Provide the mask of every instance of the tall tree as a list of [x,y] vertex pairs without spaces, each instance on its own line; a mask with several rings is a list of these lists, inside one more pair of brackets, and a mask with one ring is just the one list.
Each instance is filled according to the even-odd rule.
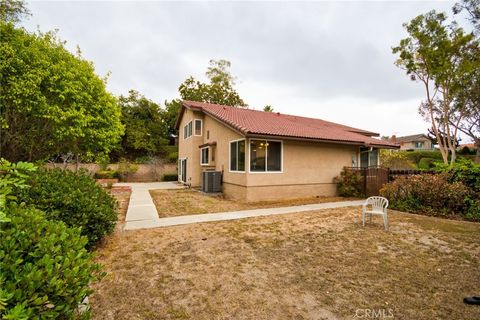
[[393,48],[393,53],[399,55],[396,65],[405,70],[411,80],[420,82],[424,86],[426,97],[420,106],[419,112],[431,125],[437,141],[444,163],[448,165],[450,156],[450,163],[454,163],[456,159],[456,147],[454,143],[457,139],[458,125],[464,118],[466,111],[462,108],[458,108],[455,104],[455,96],[462,84],[466,74],[474,73],[474,66],[468,59],[468,53],[475,40],[473,35],[465,32],[454,22],[447,24],[447,18],[445,14],[432,11],[426,14],[418,16],[404,26],[410,36],[401,40],[399,45]]
[[24,1],[20,0],[0,0],[0,21],[8,23],[17,23],[21,21],[26,16],[30,15],[30,12],[27,7]]
[[119,100],[119,104],[122,114],[122,122],[125,128],[125,133],[122,140],[122,147],[126,156],[135,156],[149,154],[158,154],[163,146],[169,143],[167,139],[168,135],[167,131],[168,127],[163,116],[164,111],[158,104],[138,93],[137,91],[131,90],[128,96],[120,96]]
[[231,74],[229,70],[231,65],[229,61],[225,60],[210,60],[209,66],[207,70],[206,75],[210,81],[209,83],[204,83],[191,76],[188,78],[180,85],[179,90],[180,95],[183,100],[188,100],[211,103],[221,104],[239,107],[246,107],[247,105],[233,87],[235,78]]
[[458,129],[474,141],[476,152],[475,162],[480,164],[480,48],[479,44],[480,40],[480,0],[464,0],[452,7],[455,15],[463,11],[467,11],[467,18],[471,23],[475,32],[476,38],[476,42],[470,47],[469,54],[469,59],[474,66],[474,72],[464,74],[463,85],[457,93],[455,102],[457,107],[466,111],[462,121],[459,122]]
[[461,0],[461,1],[455,4],[453,8],[453,10],[454,14],[458,14],[461,12],[466,11],[468,16],[467,18],[471,23],[475,29],[476,31],[480,33],[480,0]]
[[181,100],[179,99],[173,99],[170,101],[165,100],[165,110],[163,114],[164,119],[167,125],[167,131],[169,135],[177,133],[176,132],[175,125],[181,105]]
[[82,58],[80,54],[74,55],[65,49],[64,42],[57,39],[55,33],[30,33],[21,28],[15,28],[13,24],[0,22],[0,150],[0,155],[11,161],[29,160],[44,160],[61,153],[72,153],[91,157],[96,154],[108,153],[119,140],[123,130],[120,120],[120,111],[114,97],[106,91],[106,80],[97,77],[92,63]]

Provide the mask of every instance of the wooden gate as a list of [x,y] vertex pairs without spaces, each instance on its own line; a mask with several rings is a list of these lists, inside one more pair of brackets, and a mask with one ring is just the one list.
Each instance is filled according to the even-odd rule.
[[384,184],[388,183],[389,179],[389,169],[384,167],[376,166],[372,166],[368,167],[364,167],[360,168],[356,167],[348,169],[358,172],[361,178],[361,186],[360,184],[361,192],[367,197],[379,195],[380,190]]
[[375,166],[377,167],[370,167],[364,168],[364,183],[365,187],[364,188],[365,192],[364,192],[367,197],[379,195],[380,190],[384,184],[388,183],[389,170],[386,168]]

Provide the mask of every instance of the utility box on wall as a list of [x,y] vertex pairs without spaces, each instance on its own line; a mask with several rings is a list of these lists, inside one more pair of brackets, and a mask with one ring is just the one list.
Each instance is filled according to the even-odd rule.
[[206,193],[216,193],[221,192],[221,174],[223,174],[219,171],[205,171],[203,172],[202,185],[202,191]]

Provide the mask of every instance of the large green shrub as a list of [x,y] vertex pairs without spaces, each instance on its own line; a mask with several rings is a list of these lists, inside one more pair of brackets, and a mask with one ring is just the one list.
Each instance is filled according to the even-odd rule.
[[468,210],[468,204],[465,200],[469,198],[471,192],[462,182],[449,182],[447,174],[424,174],[422,175],[416,175],[399,177],[392,182],[387,184],[380,190],[380,194],[388,199],[392,208],[405,211],[418,213],[422,213],[437,216],[461,215],[465,217]]
[[480,164],[477,164],[470,160],[462,159],[458,159],[457,162],[450,166],[440,166],[438,167],[446,173],[450,181],[460,182],[467,186],[471,191],[469,196],[465,200],[468,206],[466,217],[470,219],[480,220]]
[[1,223],[0,230],[0,318],[5,319],[73,319],[78,317],[76,309],[79,303],[90,294],[89,283],[101,275],[99,265],[92,262],[92,256],[85,248],[88,238],[80,236],[80,230],[67,227],[63,222],[47,220],[42,212],[32,208],[13,206],[8,209],[8,216],[10,221]]
[[477,164],[472,161],[464,159],[458,159],[457,162],[450,166],[441,165],[437,165],[437,170],[441,171],[446,172],[448,176],[450,181],[458,181],[463,183],[477,193],[480,193],[480,164]]
[[426,158],[433,159],[436,161],[443,161],[441,153],[437,150],[427,151],[416,150],[418,151],[397,151],[403,153],[404,153],[407,159],[416,164],[418,164],[422,158]]
[[41,169],[31,175],[28,181],[30,188],[23,190],[20,194],[21,201],[29,205],[32,205],[46,213],[47,218],[65,222],[68,226],[75,227],[81,227],[81,233],[89,238],[87,245],[90,249],[94,245],[107,234],[113,231],[117,220],[116,207],[116,203],[114,199],[84,171],[74,172],[68,170],[56,169],[49,170],[45,169]]
[[33,164],[24,162],[12,163],[0,157],[0,223],[10,221],[6,214],[7,206],[8,202],[17,200],[16,192],[27,187],[26,180],[30,174],[37,169]]
[[421,158],[417,165],[419,169],[426,170],[427,170],[431,169],[435,167],[435,162],[438,160],[431,158]]
[[334,181],[337,185],[337,191],[340,196],[349,197],[363,197],[364,195],[362,191],[362,182],[363,182],[360,172],[346,168],[344,168],[340,174],[340,176],[334,178]]
[[380,152],[380,161],[383,166],[392,169],[415,169],[416,165],[410,160],[406,153],[401,151],[381,149]]

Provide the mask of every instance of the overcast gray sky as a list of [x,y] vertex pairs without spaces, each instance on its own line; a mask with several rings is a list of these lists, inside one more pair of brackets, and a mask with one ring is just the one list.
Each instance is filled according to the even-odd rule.
[[325,119],[378,132],[384,135],[404,135],[425,132],[428,126],[418,115],[417,108],[424,94],[421,85],[410,81],[403,71],[394,66],[395,57],[390,50],[406,35],[401,23],[407,22],[417,15],[433,9],[450,12],[454,2],[205,2],[112,1],[58,2],[30,1],[29,6],[33,15],[24,24],[27,29],[44,31],[59,29],[60,38],[67,41],[67,47],[73,51],[78,44],[87,59],[93,61],[99,76],[111,72],[107,88],[116,95],[126,94],[130,88],[137,90],[149,98],[163,105],[164,100],[178,97],[177,87],[190,75],[203,80],[209,59],[226,59],[232,62],[232,74],[238,78],[236,87],[241,97],[253,108],[260,109],[266,104],[272,105],[275,111]]

